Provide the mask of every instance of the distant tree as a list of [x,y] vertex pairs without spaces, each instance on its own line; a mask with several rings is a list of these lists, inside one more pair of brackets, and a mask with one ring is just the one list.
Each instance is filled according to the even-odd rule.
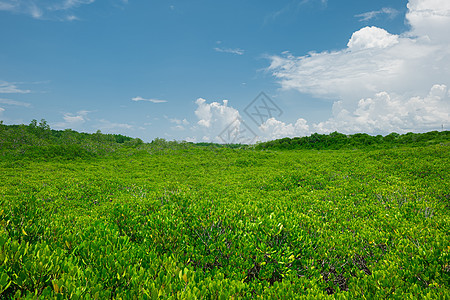
[[141,139],[137,138],[129,140],[128,140],[124,142],[124,145],[128,147],[135,147],[139,146],[143,144],[143,141]]
[[384,142],[393,143],[399,136],[399,134],[394,132],[392,133],[391,133],[383,138]]
[[116,134],[112,135],[113,140],[117,143],[124,143],[124,142],[132,140],[132,138],[130,137],[119,134]]
[[37,126],[37,121],[38,120],[34,119],[30,122],[29,126],[31,129],[35,129]]
[[101,143],[106,141],[106,135],[102,133],[100,129],[98,129],[92,136],[95,141],[101,142]]
[[162,147],[167,146],[168,142],[163,138],[157,138],[153,140],[150,144],[150,145],[154,146],[158,146]]
[[50,127],[45,119],[41,119],[40,123],[39,124],[39,128],[44,131],[49,130],[50,130]]

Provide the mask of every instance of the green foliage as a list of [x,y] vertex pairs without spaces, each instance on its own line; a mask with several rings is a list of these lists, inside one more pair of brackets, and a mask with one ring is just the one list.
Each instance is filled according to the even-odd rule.
[[33,119],[28,126],[24,125],[0,125],[0,156],[9,159],[35,159],[39,160],[58,159],[68,160],[79,159],[84,159],[112,154],[120,149],[137,148],[144,145],[143,141],[137,138],[136,139],[118,134],[102,134],[100,130],[93,134],[81,133],[69,129],[63,130],[52,130],[46,121],[43,118],[39,123]]
[[[321,151],[313,150],[284,151],[241,149],[156,140],[149,144],[125,145],[132,139],[117,143],[116,136],[97,133],[91,135],[69,131],[50,131],[50,138],[36,137],[25,125],[13,127],[2,125],[2,152],[27,149],[23,156],[3,155],[0,161],[0,298],[7,299],[248,299],[299,299],[334,298],[351,299],[408,298],[445,299],[450,297],[449,176],[449,144],[390,149]],[[25,141],[38,146],[34,153],[17,141]],[[113,152],[95,152],[94,145]],[[343,139],[342,135],[334,132],[334,140]],[[5,135],[17,140],[5,140]],[[419,138],[408,134],[407,139]]]
[[328,135],[315,133],[308,137],[285,138],[257,144],[256,149],[315,149],[319,150],[330,149],[384,149],[405,146],[424,146],[432,144],[446,143],[450,143],[450,131],[434,131],[425,133],[409,133],[402,135],[396,133],[392,133],[384,137],[380,135],[372,136],[363,133],[359,133],[351,135],[345,135],[340,133],[334,132]]

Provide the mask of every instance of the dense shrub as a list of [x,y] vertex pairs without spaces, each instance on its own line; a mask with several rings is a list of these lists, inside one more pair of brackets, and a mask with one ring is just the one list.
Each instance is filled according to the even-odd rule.
[[350,135],[345,135],[340,133],[334,132],[328,135],[315,133],[310,136],[290,138],[284,138],[257,144],[255,149],[315,149],[319,150],[328,149],[383,149],[404,146],[409,146],[413,147],[433,144],[446,143],[450,143],[450,131],[433,131],[425,133],[409,133],[402,135],[396,133],[392,133],[384,137],[380,135],[374,136],[362,133]]
[[[443,133],[372,136],[360,134],[353,138],[337,133],[284,140],[273,144],[273,149],[302,147],[316,149],[382,145],[385,149],[337,150],[258,151],[251,147],[229,147],[213,144],[201,145],[157,139],[148,145],[137,139],[123,139],[113,135],[79,133],[69,130],[52,132],[41,120],[42,129],[26,126],[0,126],[0,299],[9,299],[303,299],[331,298],[352,299],[446,299],[450,297],[450,253],[449,213],[450,202],[449,143],[440,143]],[[403,147],[387,150],[385,139]]]

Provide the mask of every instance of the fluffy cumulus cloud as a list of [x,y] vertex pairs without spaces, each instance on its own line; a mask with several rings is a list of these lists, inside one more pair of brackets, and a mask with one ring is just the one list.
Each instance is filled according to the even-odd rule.
[[309,128],[315,131],[327,132],[336,130],[352,132],[359,131],[383,133],[393,131],[415,131],[437,129],[443,124],[449,124],[449,99],[447,89],[450,85],[450,11],[450,0],[409,0],[406,20],[410,26],[410,30],[400,35],[394,35],[381,28],[375,27],[365,27],[353,33],[348,41],[347,48],[337,51],[316,53],[312,52],[305,56],[296,57],[289,53],[285,53],[271,57],[271,63],[269,69],[285,90],[294,89],[321,98],[328,98],[334,101],[332,118],[318,124],[311,124]]
[[233,108],[228,106],[228,100],[223,100],[223,105],[217,102],[207,103],[205,99],[200,98],[196,100],[197,108],[195,114],[199,120],[197,124],[205,128],[216,128],[223,129],[230,124],[240,117],[239,111]]
[[450,25],[450,1],[446,0],[410,0],[407,5],[408,11],[406,18],[409,23],[412,27],[411,33],[418,36],[427,37],[433,42],[438,43],[446,42],[450,41],[450,36],[448,32]]
[[366,27],[352,34],[352,36],[349,41],[347,45],[350,50],[355,50],[372,49],[379,48],[383,49],[394,45],[398,43],[398,35],[389,34],[386,30],[372,26],[373,27]]
[[214,102],[208,103],[203,97],[196,100],[197,109],[195,110],[195,114],[198,118],[198,122],[192,129],[197,132],[201,133],[202,137],[196,140],[231,143],[237,143],[251,140],[255,137],[246,125],[243,124],[241,116],[238,110],[232,107],[228,106],[228,100],[223,100],[222,104],[218,102]]
[[[279,138],[306,135],[310,133],[310,127],[305,120],[300,118],[293,124],[285,123],[274,118],[269,118],[259,126],[257,127],[249,120],[242,116],[238,110],[228,105],[228,101],[224,99],[222,103],[216,102],[209,103],[204,99],[200,98],[196,100],[197,108],[195,112],[198,119],[197,124],[190,128],[197,136],[186,139],[192,141],[208,141],[222,143],[235,143],[250,144],[259,141],[265,141]],[[179,124],[183,123],[179,120],[177,120]]]
[[337,128],[342,132],[346,133],[363,132],[369,133],[396,132],[405,133],[411,131],[425,131],[436,130],[442,124],[447,124],[449,120],[450,98],[447,86],[443,85],[434,85],[426,96],[422,97],[418,96],[406,99],[401,96],[384,92],[377,93],[374,97],[360,100],[355,110],[351,112],[344,108],[341,101],[335,102],[333,106],[333,117],[326,121],[313,125],[315,132],[329,133],[333,131]]
[[[306,136],[316,132],[327,134],[337,130],[343,133],[365,132],[371,134],[387,133],[392,132],[404,133],[412,131],[426,131],[435,130],[443,124],[448,124],[450,107],[450,89],[445,85],[433,85],[426,95],[410,97],[406,99],[402,96],[394,93],[380,92],[369,98],[360,99],[353,110],[346,109],[342,101],[336,101],[333,105],[333,116],[326,121],[308,124],[307,120],[300,118],[294,123],[286,123],[275,118],[269,118],[256,129],[250,132],[253,135],[242,137],[242,141],[265,141],[287,137]],[[226,100],[223,105],[215,102],[209,104],[203,99],[197,99],[198,108],[196,114],[199,119],[198,124],[207,129],[201,138],[192,138],[192,140],[227,142],[225,138],[221,139],[219,135],[224,132],[227,127],[233,126],[232,130],[245,131],[247,126],[241,118],[238,111],[227,106]]]
[[285,137],[304,136],[310,134],[310,129],[308,124],[306,120],[301,118],[298,119],[295,124],[290,124],[292,123],[287,124],[274,118],[270,118],[258,127],[261,132],[259,140],[270,140],[277,139]]

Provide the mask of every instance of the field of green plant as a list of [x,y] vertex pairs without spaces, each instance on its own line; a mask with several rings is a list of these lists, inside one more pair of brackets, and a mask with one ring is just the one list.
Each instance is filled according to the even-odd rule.
[[29,156],[0,155],[0,298],[113,299],[169,299],[311,298],[368,299],[381,298],[416,299],[448,299],[450,295],[450,147],[448,143],[419,147],[371,150],[261,150],[165,143],[143,144],[130,142],[131,146],[110,148],[109,154],[72,156],[40,156],[35,152]]

